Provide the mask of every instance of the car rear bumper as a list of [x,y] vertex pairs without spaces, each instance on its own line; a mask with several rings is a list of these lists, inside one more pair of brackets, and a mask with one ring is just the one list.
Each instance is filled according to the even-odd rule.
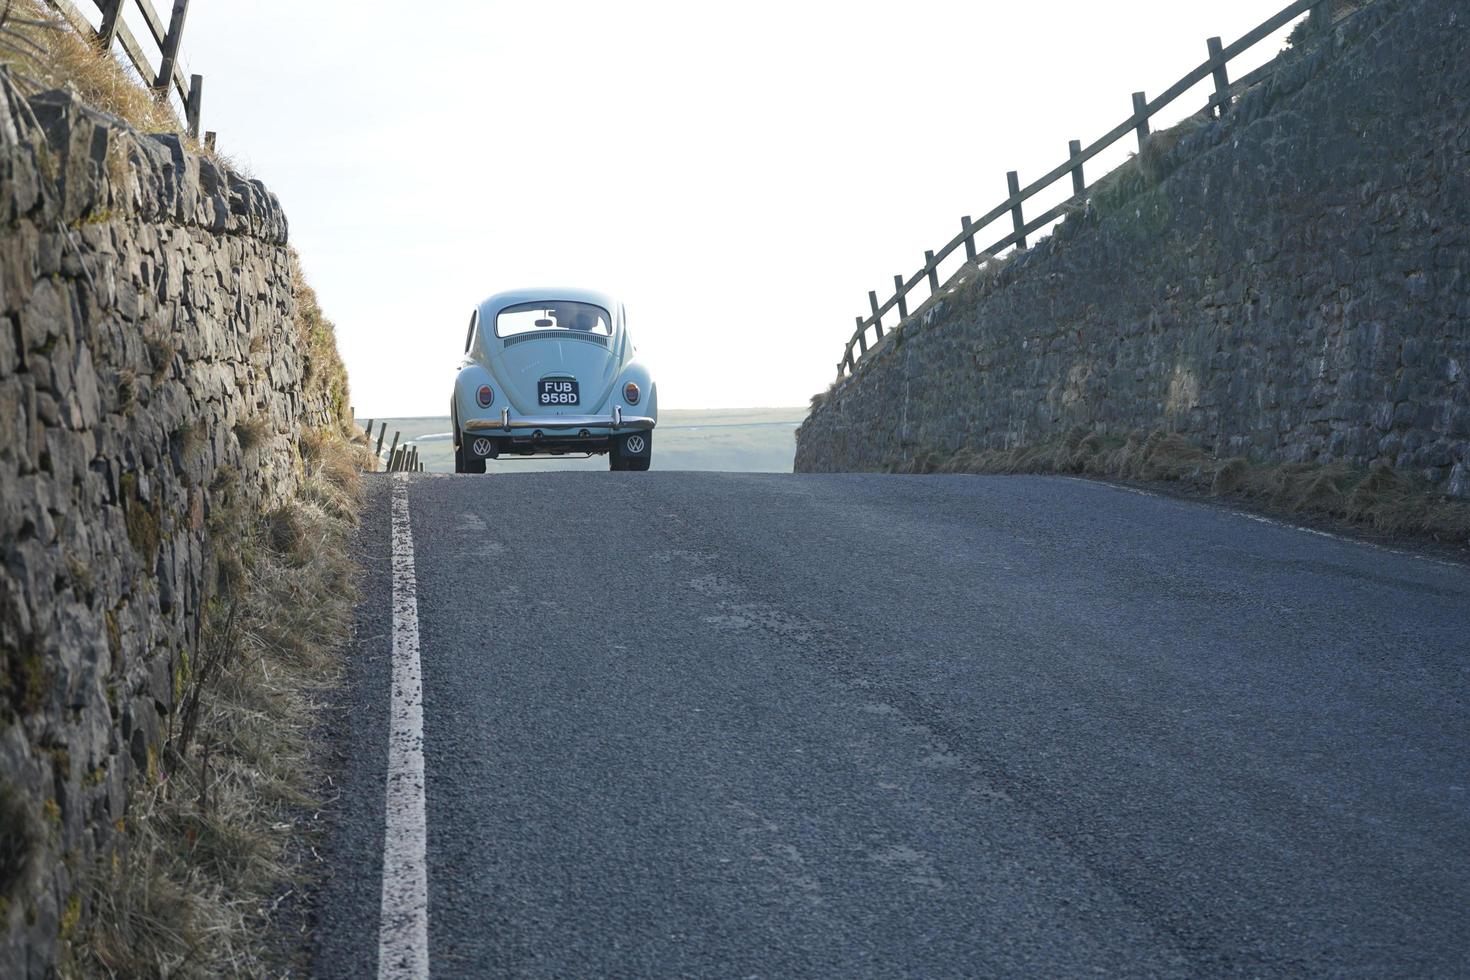
[[623,415],[619,406],[610,416],[596,415],[533,416],[511,417],[508,409],[502,409],[500,418],[471,419],[464,421],[464,432],[488,435],[510,433],[542,432],[551,435],[569,433],[581,435],[584,429],[589,434],[605,435],[612,432],[645,431],[652,430],[656,423],[652,417]]

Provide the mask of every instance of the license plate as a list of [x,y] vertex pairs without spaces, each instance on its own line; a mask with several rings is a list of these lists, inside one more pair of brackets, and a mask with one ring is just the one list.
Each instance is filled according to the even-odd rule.
[[549,379],[539,381],[538,403],[543,406],[563,406],[579,404],[579,391],[578,382],[574,379]]

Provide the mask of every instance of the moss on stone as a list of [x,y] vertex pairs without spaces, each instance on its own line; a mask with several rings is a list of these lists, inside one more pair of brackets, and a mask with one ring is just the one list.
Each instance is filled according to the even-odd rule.
[[14,713],[24,716],[34,712],[42,705],[49,683],[49,675],[44,658],[32,642],[22,647],[5,651],[5,671],[0,674],[0,692],[7,696],[3,699]]
[[60,920],[59,933],[59,938],[64,941],[69,940],[75,931],[81,919],[81,899],[79,894],[74,892],[67,900]]
[[23,793],[7,780],[0,780],[0,826],[5,827],[5,833],[0,835],[0,900],[6,904],[0,908],[0,922],[6,917],[10,901],[18,897],[20,889],[28,875],[39,841],[39,834]]

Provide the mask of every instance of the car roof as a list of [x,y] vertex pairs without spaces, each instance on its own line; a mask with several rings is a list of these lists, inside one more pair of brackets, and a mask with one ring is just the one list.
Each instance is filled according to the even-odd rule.
[[610,295],[596,290],[567,287],[533,287],[506,291],[494,294],[480,303],[481,316],[487,318],[492,317],[506,307],[520,304],[547,301],[563,301],[580,302],[600,306],[613,316],[617,317],[618,301]]

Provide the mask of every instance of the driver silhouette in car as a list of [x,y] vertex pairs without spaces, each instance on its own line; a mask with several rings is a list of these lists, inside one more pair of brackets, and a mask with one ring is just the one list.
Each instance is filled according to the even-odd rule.
[[564,313],[558,310],[558,321],[568,329],[586,332],[592,331],[598,322],[595,314],[588,310],[576,307],[568,308]]

